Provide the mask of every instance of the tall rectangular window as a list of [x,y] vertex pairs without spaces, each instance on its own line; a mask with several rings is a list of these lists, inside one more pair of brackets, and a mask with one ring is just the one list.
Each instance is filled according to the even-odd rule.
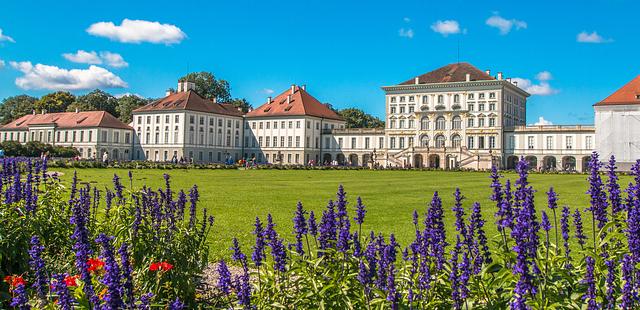
[[546,139],[546,149],[549,150],[553,149],[553,137],[551,136],[547,136]]
[[566,139],[566,149],[572,149],[573,147],[573,137],[571,136],[567,136]]
[[585,147],[588,151],[589,150],[593,148],[592,141],[592,136],[586,136],[585,139]]
[[468,139],[467,143],[467,147],[470,149],[473,149],[475,147],[474,142],[474,138],[473,136],[469,136]]
[[356,138],[354,137],[355,138],[351,138],[351,147],[352,149],[356,149],[357,147],[356,142]]
[[534,137],[532,136],[528,136],[527,139],[527,145],[528,149],[533,149],[534,147]]

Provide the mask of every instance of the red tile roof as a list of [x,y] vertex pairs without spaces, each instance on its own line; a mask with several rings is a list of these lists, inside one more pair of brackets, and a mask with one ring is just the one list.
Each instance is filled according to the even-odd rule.
[[68,112],[37,114],[29,114],[15,120],[3,126],[2,129],[7,130],[26,130],[29,126],[38,125],[54,125],[60,128],[79,128],[100,127],[124,129],[134,130],[132,128],[107,112],[103,111],[86,111],[84,112]]
[[[272,99],[270,103],[266,103],[246,114],[247,117],[285,116],[310,116],[338,120],[342,120],[344,119],[335,112],[312,96],[305,90],[298,86],[294,86],[294,93],[291,95],[291,89],[285,91]],[[291,96],[288,102],[287,101],[288,96]]]
[[203,98],[195,91],[189,90],[189,91],[170,94],[170,95],[152,102],[133,111],[134,113],[139,112],[169,111],[182,110],[186,110],[203,112],[235,116],[241,116],[244,114],[231,104],[219,104],[207,99]]
[[[468,63],[457,63],[453,64],[450,64],[417,77],[419,80],[419,84],[443,83],[452,82],[462,82],[466,81],[466,74],[470,74],[471,81],[484,80],[494,80],[495,78],[480,70],[474,66]],[[415,78],[411,79],[401,83],[399,85],[415,85]]]
[[595,104],[596,106],[609,105],[619,105],[636,104],[640,104],[640,75],[639,75],[628,83],[609,96],[603,100]]

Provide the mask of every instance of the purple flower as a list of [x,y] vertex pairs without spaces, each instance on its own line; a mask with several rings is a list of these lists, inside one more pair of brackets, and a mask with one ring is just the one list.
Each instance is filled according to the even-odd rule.
[[634,309],[635,302],[638,296],[634,288],[634,264],[631,255],[625,254],[622,259],[622,278],[623,282],[622,291],[622,298],[620,306],[623,309]]
[[30,258],[29,263],[31,269],[34,273],[34,281],[33,286],[35,289],[39,298],[41,299],[45,299],[47,294],[49,280],[45,268],[45,263],[42,257],[42,253],[45,247],[41,245],[38,237],[34,235],[31,239],[31,248],[29,251]]
[[561,223],[561,229],[562,237],[564,241],[565,257],[567,261],[564,268],[572,269],[571,259],[570,255],[569,234],[570,234],[569,227],[569,218],[571,214],[569,207],[565,205],[562,210]]
[[430,251],[429,255],[435,258],[436,262],[436,267],[438,270],[442,269],[445,261],[444,254],[446,245],[447,247],[446,238],[445,227],[443,219],[443,215],[442,202],[437,192],[435,192],[429,207],[427,211],[427,215],[425,219],[425,241],[429,246]]
[[57,304],[61,309],[66,310],[73,310],[73,305],[76,301],[70,293],[68,288],[65,282],[65,278],[69,275],[65,274],[54,274],[52,277],[53,279],[51,287],[53,292],[57,295]]
[[185,304],[182,302],[181,302],[179,298],[176,298],[173,302],[169,304],[169,310],[181,310],[185,309]]
[[338,251],[345,253],[349,248],[350,240],[351,240],[350,225],[350,221],[347,219],[343,221],[343,225],[340,228],[339,234],[337,242],[337,247]]
[[457,230],[460,234],[463,240],[463,243],[467,243],[470,238],[467,234],[466,226],[465,221],[465,214],[464,209],[462,206],[462,201],[464,198],[461,193],[459,188],[456,188],[454,195],[455,203],[452,209],[455,214],[456,220],[455,225]]
[[121,288],[122,282],[120,268],[114,257],[114,250],[112,244],[113,237],[108,237],[104,234],[100,234],[96,241],[101,245],[102,249],[101,257],[105,263],[105,274],[101,282],[107,287],[107,292],[104,298],[106,305],[104,305],[110,309],[120,309],[125,307],[121,295]]
[[418,214],[417,210],[414,209],[412,216],[412,222],[416,228],[417,229],[418,222],[419,218],[419,214]]
[[615,309],[615,305],[616,299],[614,295],[616,290],[616,286],[615,282],[617,274],[616,268],[617,264],[614,260],[608,260],[604,262],[607,267],[606,288],[607,286],[605,302],[606,300],[607,309]]
[[241,251],[238,240],[234,237],[232,241],[232,245],[231,249],[233,252],[232,258],[234,261],[241,262],[244,264],[242,265],[246,264],[246,255]]
[[138,300],[139,302],[137,306],[137,309],[140,310],[150,310],[150,304],[154,295],[153,293],[147,293],[141,295]]
[[581,217],[581,213],[577,207],[573,215],[574,217],[574,225],[576,229],[575,236],[578,240],[578,244],[579,243],[581,247],[584,247],[586,238],[587,238],[585,234],[584,235],[583,224]]
[[592,257],[588,256],[585,258],[586,264],[586,272],[585,277],[582,282],[584,284],[587,286],[587,290],[585,294],[582,298],[587,301],[587,309],[592,310],[599,309],[599,306],[596,300],[596,288],[594,275],[595,261]]
[[347,219],[347,208],[346,193],[342,185],[339,185],[338,191],[336,195],[336,208],[337,210],[336,219],[342,226],[342,222],[346,217]]
[[265,258],[264,248],[265,246],[264,233],[262,225],[259,218],[257,217],[254,225],[255,229],[254,230],[255,240],[255,244],[253,247],[252,259],[256,267],[260,267]]
[[231,274],[227,266],[224,261],[225,260],[221,260],[218,265],[217,270],[219,277],[217,286],[225,295],[229,295],[231,291],[232,286],[231,279]]
[[193,227],[195,225],[196,217],[196,206],[199,199],[199,195],[197,185],[194,185],[190,191],[189,194],[191,206],[190,204],[190,212],[189,227]]
[[542,214],[541,227],[546,233],[548,238],[548,233],[551,228],[551,224],[547,215],[545,211],[543,209]]
[[449,275],[449,280],[451,284],[451,299],[453,303],[453,309],[461,309],[462,302],[460,292],[460,284],[459,265],[458,263],[460,250],[461,248],[460,235],[456,235],[457,240],[456,244],[454,248],[451,252],[451,257],[450,261],[451,267],[451,271]]
[[75,242],[73,249],[75,252],[76,260],[75,264],[81,279],[84,283],[83,290],[87,298],[93,306],[97,306],[99,304],[99,300],[95,293],[93,286],[91,283],[91,275],[88,270],[88,266],[87,262],[92,253],[91,246],[89,242],[90,237],[87,225],[90,217],[90,200],[86,189],[79,189],[79,198],[74,204],[72,208],[72,214],[70,221],[74,226],[74,232],[71,237]]
[[490,264],[492,260],[491,254],[487,242],[487,238],[484,230],[484,226],[485,222],[482,217],[481,207],[478,202],[474,202],[470,219],[470,234],[474,240],[474,244],[477,244],[474,248],[481,251],[482,255],[478,255],[478,253],[474,253],[474,274],[478,274],[480,271],[483,264]]
[[116,197],[120,200],[118,201],[122,201],[123,197],[123,187],[120,181],[120,179],[115,173],[113,179],[114,186],[116,193]]
[[126,299],[128,307],[132,307],[134,300],[133,289],[134,291],[133,282],[133,268],[131,263],[130,256],[127,243],[122,243],[118,251],[121,260],[122,270],[122,294]]
[[317,234],[317,225],[314,213],[313,211],[310,211],[310,213],[308,221],[308,230],[309,234],[315,237]]
[[615,215],[621,211],[622,211],[622,201],[620,187],[618,183],[618,177],[616,174],[616,163],[615,156],[611,155],[608,165],[606,166],[608,178],[607,187],[609,194],[609,202],[611,206],[612,210],[612,214]]
[[[336,214],[334,210],[334,205],[332,201],[329,201],[326,209],[323,213],[320,224],[319,230],[319,234],[318,240],[320,249],[325,250],[331,248],[337,239],[336,234],[337,225],[336,220]],[[317,254],[321,255],[322,251]]]
[[[590,186],[587,192],[590,196],[590,206],[588,210],[592,212],[594,221],[597,221],[597,225],[598,229],[602,229],[608,221],[607,216],[607,206],[608,206],[606,194],[603,189],[604,187],[599,172],[603,164],[598,160],[598,154],[593,151],[589,163],[589,168],[591,172],[589,178],[588,178]],[[594,230],[594,236],[597,234]]]
[[294,230],[296,234],[296,241],[295,246],[296,250],[300,255],[304,255],[304,251],[302,242],[302,238],[307,232],[307,223],[305,217],[306,212],[303,208],[302,202],[298,202],[294,218],[293,217],[294,226]]
[[387,276],[386,284],[387,288],[387,298],[386,298],[391,304],[391,309],[395,310],[398,309],[398,301],[400,297],[399,295],[401,295],[396,291],[395,278],[395,269],[393,264],[391,264],[388,271]]
[[354,221],[359,225],[361,225],[363,224],[366,212],[365,205],[362,204],[362,201],[360,197],[357,197],[356,212],[356,217],[354,217]]
[[286,271],[286,264],[287,260],[286,249],[284,245],[282,240],[276,237],[271,240],[269,245],[271,248],[271,253],[273,258],[274,264],[273,268],[277,271],[282,272]]
[[236,294],[238,299],[238,303],[244,306],[245,309],[251,309],[251,286],[248,271],[245,270],[245,273],[241,276],[237,277],[236,284],[236,290],[237,290]]
[[14,296],[11,301],[10,306],[16,308],[20,310],[30,310],[31,308],[28,303],[29,302],[25,285],[23,284],[18,284],[15,288],[13,292]]

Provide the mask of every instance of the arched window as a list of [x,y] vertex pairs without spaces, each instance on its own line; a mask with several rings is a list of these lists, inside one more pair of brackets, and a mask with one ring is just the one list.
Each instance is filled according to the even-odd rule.
[[421,135],[420,142],[421,147],[428,147],[429,145],[429,137],[426,135],[422,136]]
[[436,130],[445,130],[446,126],[446,122],[444,117],[442,116],[441,116],[436,119]]
[[457,130],[461,129],[461,127],[462,121],[460,116],[454,116],[452,120],[452,129]]
[[429,128],[429,118],[427,117],[423,117],[421,120],[421,130],[428,130]]
[[445,146],[445,140],[446,140],[444,136],[442,135],[438,135],[435,140],[435,147],[438,148],[444,148]]
[[460,101],[460,96],[457,94],[455,94],[454,97],[454,103],[459,103]]
[[456,135],[453,135],[451,139],[452,143],[452,147],[457,148],[459,148],[461,145],[461,137],[459,135],[455,134]]

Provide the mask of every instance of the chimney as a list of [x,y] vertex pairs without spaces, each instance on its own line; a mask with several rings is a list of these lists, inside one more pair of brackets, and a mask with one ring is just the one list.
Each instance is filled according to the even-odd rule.
[[490,70],[486,70],[485,73],[488,75],[490,75],[491,70],[490,72]]
[[498,72],[497,78],[498,80],[502,80],[503,78],[503,73],[502,72]]
[[292,84],[291,87],[291,94],[292,96],[295,92],[295,84]]
[[195,83],[187,81],[179,81],[178,83],[178,87],[177,92],[186,92],[190,90],[194,90],[195,88]]
[[173,94],[172,90],[171,89],[167,89],[165,93],[165,96],[169,96]]
[[513,83],[516,87],[518,84],[518,82],[517,81],[513,81]]
[[291,95],[288,95],[287,98],[287,104],[290,104],[291,100]]
[[304,84],[301,86],[302,90],[305,90],[306,92],[306,85]]
[[75,113],[79,113],[79,110],[76,106],[75,111]]
[[419,77],[415,77],[415,79],[414,80],[416,85],[419,84]]
[[508,80],[506,81],[511,82],[511,78],[510,77],[505,79]]
[[35,109],[32,109],[32,114],[35,115],[36,113]]
[[269,105],[272,101],[272,97],[270,96],[268,97],[267,98],[267,103],[269,103]]
[[211,99],[213,103],[217,103],[217,98],[215,97]]
[[46,114],[46,110],[44,109],[42,109],[41,112],[41,114],[44,114],[42,115]]
[[465,76],[465,81],[468,82],[471,80],[471,76],[468,72]]

